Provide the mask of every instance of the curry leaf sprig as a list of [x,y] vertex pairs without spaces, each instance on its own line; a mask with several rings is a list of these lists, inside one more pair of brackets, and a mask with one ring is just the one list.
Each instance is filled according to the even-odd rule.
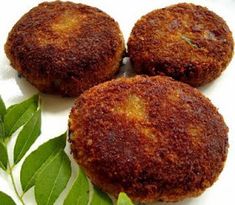
[[[39,101],[39,96],[36,95],[18,104],[12,105],[7,110],[4,102],[0,96],[0,167],[5,171],[9,173],[14,190],[20,202],[24,205],[24,195],[31,187],[35,186],[35,197],[37,204],[52,205],[64,189],[71,175],[71,164],[69,159],[64,150],[66,143],[66,133],[60,136],[43,144],[35,151],[30,154],[25,160],[21,168],[20,178],[22,189],[21,193],[17,187],[13,173],[14,167],[19,163],[39,136],[41,132],[41,111]],[[19,128],[21,129],[17,137],[13,153],[13,160],[9,160],[8,153],[10,150],[7,149],[9,140]],[[0,202],[4,201],[4,204],[15,204],[11,197],[0,191]]]
[[[1,168],[9,173],[13,187],[15,192],[22,204],[25,204],[16,186],[15,180],[13,174],[13,170],[15,166],[21,160],[40,134],[41,120],[41,111],[39,107],[39,97],[40,96],[36,95],[20,103],[10,106],[7,110],[4,102],[0,96],[0,128],[1,126],[0,133],[0,160]],[[17,130],[22,127],[21,131],[20,131],[15,144],[14,149],[14,160],[9,160],[7,146],[9,140]],[[2,194],[1,197],[6,197],[6,195]]]
[[[13,105],[6,109],[5,104],[0,95],[0,168],[9,174],[15,193],[22,205],[25,205],[24,198],[25,193],[34,187],[34,194],[37,205],[53,205],[63,191],[64,191],[71,176],[71,162],[64,150],[66,145],[66,133],[63,134],[44,143],[26,157],[21,167],[20,174],[21,189],[16,186],[16,182],[13,173],[14,168],[23,158],[27,153],[30,148],[39,136],[41,132],[41,110],[39,100],[39,96],[36,95],[18,104]],[[91,184],[89,180],[81,169],[78,170],[78,176],[75,180],[70,190],[63,203],[63,205],[112,205],[113,203],[109,196]],[[8,151],[8,142],[11,137],[15,137],[15,133],[19,128],[20,130],[15,143],[13,153],[13,159],[9,159],[8,153],[10,153],[10,148]],[[16,205],[12,198],[6,194],[0,191],[0,204],[9,205]],[[134,205],[125,193],[120,193],[116,205]]]

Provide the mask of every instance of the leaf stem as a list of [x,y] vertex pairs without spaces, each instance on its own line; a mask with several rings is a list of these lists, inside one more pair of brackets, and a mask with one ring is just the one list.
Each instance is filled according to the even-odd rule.
[[[9,173],[11,180],[15,193],[22,204],[22,205],[26,205],[25,204],[23,200],[23,193],[21,197],[17,189],[15,181],[13,174],[13,169],[15,166],[16,165],[11,165],[9,158],[8,156],[7,158],[8,164],[8,168],[7,172]],[[5,141],[4,146],[8,147],[7,146],[7,143]]]
[[[23,200],[23,194],[21,197],[17,189],[13,174],[13,173],[12,169],[14,168],[9,165],[9,169],[9,173],[12,183],[14,190],[18,198],[22,204],[22,205],[26,205],[25,204]],[[8,165],[9,163],[9,161],[8,159]]]
[[20,198],[24,199],[23,198],[25,194],[25,192],[24,192],[20,195]]

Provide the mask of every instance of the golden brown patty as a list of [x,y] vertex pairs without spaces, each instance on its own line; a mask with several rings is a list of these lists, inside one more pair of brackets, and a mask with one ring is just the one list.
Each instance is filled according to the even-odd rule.
[[67,2],[54,1],[50,3],[46,2],[38,5],[23,16],[15,25],[9,34],[8,39],[5,45],[5,51],[13,67],[42,92],[65,95],[66,96],[76,96],[94,85],[109,79],[118,71],[124,50],[125,50],[123,37],[118,25],[110,16],[96,8],[84,5]]
[[79,97],[71,111],[69,125],[71,148],[75,159],[94,183],[105,191],[115,196],[121,191],[126,192],[134,201],[149,202],[157,200],[170,201],[175,201],[198,195],[214,183],[223,168],[226,159],[228,146],[227,128],[222,117],[208,99],[196,89],[167,77],[160,76],[152,77],[137,77],[131,78],[123,78],[103,83],[88,90]]
[[136,72],[152,75],[158,75],[158,74],[170,76],[177,80],[185,82],[193,86],[199,86],[207,83],[218,77],[231,60],[233,52],[233,41],[231,32],[223,19],[211,11],[204,7],[198,6],[191,4],[183,3],[161,9],[155,10],[144,16],[135,24],[128,42],[128,52]]

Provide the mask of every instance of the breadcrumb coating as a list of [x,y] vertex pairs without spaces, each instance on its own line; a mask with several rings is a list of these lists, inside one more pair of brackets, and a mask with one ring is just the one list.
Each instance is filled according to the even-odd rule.
[[128,52],[134,68],[136,72],[151,75],[167,75],[177,80],[185,82],[195,87],[203,85],[217,78],[226,67],[232,58],[234,44],[231,31],[224,20],[216,14],[204,7],[186,3],[182,3],[153,11],[147,14],[137,21],[130,35],[128,43]]
[[96,8],[81,4],[77,4],[70,2],[64,2],[57,1],[53,2],[45,2],[32,9],[27,13],[18,21],[9,34],[8,39],[5,45],[5,51],[13,67],[20,73],[30,82],[41,91],[46,93],[59,94],[65,96],[77,96],[87,89],[101,82],[111,79],[117,73],[125,49],[123,36],[117,23],[107,14]]
[[119,192],[124,191],[136,202],[171,201],[176,201],[191,197],[197,196],[214,183],[223,168],[227,156],[228,142],[227,134],[228,130],[223,118],[209,100],[196,89],[165,76],[145,77],[138,76],[131,78],[121,78],[104,83],[94,87],[83,93],[76,101],[71,111],[69,125],[71,148],[74,157],[90,178],[92,182],[111,195],[117,196]]

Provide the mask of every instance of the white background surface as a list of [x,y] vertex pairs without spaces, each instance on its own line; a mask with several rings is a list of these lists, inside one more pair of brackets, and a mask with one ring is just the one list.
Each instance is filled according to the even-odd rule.
[[[206,96],[210,98],[219,111],[223,116],[229,128],[229,141],[230,145],[228,157],[225,167],[217,182],[212,187],[208,189],[199,197],[192,199],[188,199],[184,201],[172,204],[177,205],[232,205],[235,201],[235,151],[235,99],[234,95],[235,83],[235,58],[233,60],[220,78],[200,89]],[[30,9],[43,1],[37,0],[9,0],[5,1],[0,1],[0,94],[8,106],[13,103],[19,102],[29,97],[38,92],[36,89],[23,79],[19,79],[16,72],[12,69],[5,55],[3,47],[9,31],[19,18]],[[117,1],[105,0],[86,0],[78,1],[74,0],[74,2],[80,2],[97,7],[109,14],[118,22],[124,34],[126,42],[134,24],[141,16],[154,9],[163,7],[181,1],[173,0],[121,0]],[[67,129],[67,123],[68,115],[74,99],[67,99],[55,96],[40,94],[42,102],[42,134],[30,150],[36,149],[38,145],[46,141],[50,138],[56,137],[62,133]],[[226,20],[231,30],[235,33],[235,0],[200,0],[196,1],[185,1],[206,6],[218,14]],[[9,176],[0,169],[0,190],[8,193],[19,205],[20,203],[14,193]],[[33,197],[33,188],[24,198],[27,205],[31,205],[36,204]],[[68,190],[68,188],[57,201],[57,205],[62,204],[63,198]],[[73,176],[70,181],[70,185],[75,176],[76,165],[73,161]],[[15,139],[14,136],[10,143],[9,150],[12,152]],[[20,169],[21,162],[15,169],[14,173],[16,176]],[[18,188],[20,189],[19,179],[17,179]],[[165,203],[156,203],[162,205]],[[67,150],[69,154],[69,146]]]

